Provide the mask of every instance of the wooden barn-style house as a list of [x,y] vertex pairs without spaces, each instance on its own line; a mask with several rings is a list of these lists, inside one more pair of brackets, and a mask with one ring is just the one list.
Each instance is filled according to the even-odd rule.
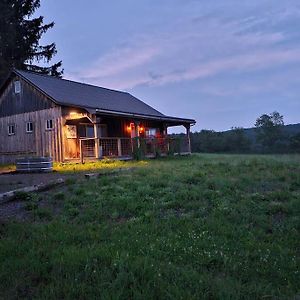
[[[0,89],[0,163],[13,163],[18,157],[31,156],[50,156],[54,161],[61,162],[86,159],[100,159],[104,157],[130,159],[136,150],[147,156],[153,156],[157,154],[180,153],[190,153],[190,128],[196,120],[166,116],[128,93],[104,88],[25,71],[13,70]],[[181,125],[186,128],[186,135],[179,140],[169,137],[167,131],[168,127]]]

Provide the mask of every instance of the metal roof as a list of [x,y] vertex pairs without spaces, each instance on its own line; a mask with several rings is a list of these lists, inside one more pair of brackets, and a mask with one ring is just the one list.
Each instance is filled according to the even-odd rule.
[[156,117],[159,119],[175,119],[180,120],[183,122],[195,123],[195,120],[170,117],[166,116],[130,94],[126,92],[119,91],[77,82],[36,73],[18,70],[14,70],[14,72],[28,82],[34,85],[35,87],[48,96],[56,103],[60,105],[81,107],[89,110],[104,111],[117,112],[126,114]]

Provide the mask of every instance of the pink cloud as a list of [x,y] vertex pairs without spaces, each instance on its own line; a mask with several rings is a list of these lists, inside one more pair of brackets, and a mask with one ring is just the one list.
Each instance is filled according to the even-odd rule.
[[[222,73],[246,72],[269,68],[293,62],[300,62],[300,49],[281,49],[279,43],[285,40],[285,35],[280,32],[249,32],[250,28],[266,21],[267,17],[260,18],[250,17],[234,21],[222,21],[211,17],[201,18],[195,22],[190,19],[184,19],[178,22],[173,26],[166,27],[164,31],[151,35],[137,36],[125,42],[129,45],[125,48],[115,48],[92,63],[89,67],[85,67],[71,76],[91,83],[118,89],[131,89],[140,85],[159,85],[212,77]],[[151,73],[158,74],[157,78],[150,75]]]

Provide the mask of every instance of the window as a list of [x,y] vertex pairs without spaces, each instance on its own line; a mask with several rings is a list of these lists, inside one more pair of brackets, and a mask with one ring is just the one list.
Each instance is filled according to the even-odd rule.
[[54,120],[50,119],[46,121],[46,130],[52,130],[53,128],[53,121]]
[[27,122],[26,125],[26,132],[28,133],[32,133],[33,131],[33,123],[31,122]]
[[146,137],[155,137],[157,132],[157,129],[155,128],[146,128],[145,133]]
[[21,85],[20,81],[15,81],[14,84],[14,88],[15,94],[19,94],[21,91]]
[[86,124],[80,124],[78,128],[79,137],[92,138],[94,138],[94,125]]
[[109,136],[107,134],[107,125],[105,124],[99,124],[98,127],[98,136],[101,137],[105,137]]
[[94,136],[94,126],[92,125],[87,125],[86,128],[86,136],[89,138],[93,138]]
[[8,125],[8,135],[14,135],[15,133],[15,124],[12,124]]

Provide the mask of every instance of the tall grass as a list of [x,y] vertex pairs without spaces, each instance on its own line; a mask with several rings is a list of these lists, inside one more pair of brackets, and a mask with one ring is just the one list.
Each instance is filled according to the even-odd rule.
[[19,223],[11,221],[0,226],[0,298],[7,299],[31,298],[42,299],[221,299],[292,298],[300,295],[300,238],[300,156],[195,155],[194,156],[159,159],[144,163],[132,172],[113,176],[105,176],[84,182],[70,182],[67,188],[61,188],[43,195],[48,210],[39,211],[40,207],[33,207],[31,222]]

